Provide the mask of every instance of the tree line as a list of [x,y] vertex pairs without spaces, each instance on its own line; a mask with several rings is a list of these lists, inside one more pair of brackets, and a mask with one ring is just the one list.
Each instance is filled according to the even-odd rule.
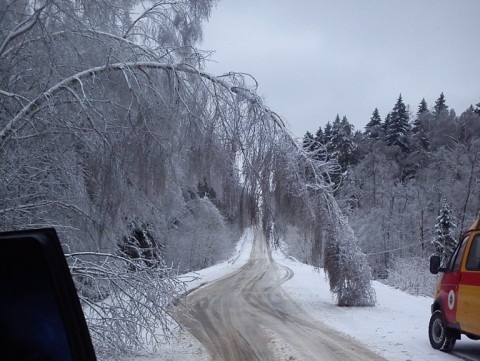
[[[413,277],[399,277],[405,269],[414,267],[422,276],[427,271],[426,260],[435,250],[437,218],[444,207],[450,209],[451,229],[446,231],[457,238],[480,213],[480,103],[467,109],[459,115],[447,105],[446,97],[442,92],[431,108],[423,98],[414,114],[399,95],[391,111],[383,119],[376,108],[363,131],[356,131],[346,118],[337,116],[333,122],[319,128],[315,134],[307,132],[303,139],[303,147],[314,157],[332,158],[338,161],[339,169],[333,176],[336,197],[360,240],[362,250],[367,254],[375,275],[392,279],[396,277],[403,278],[394,282],[403,282]],[[402,287],[425,293],[429,293],[428,283],[432,281],[428,278],[423,285],[403,285]]]

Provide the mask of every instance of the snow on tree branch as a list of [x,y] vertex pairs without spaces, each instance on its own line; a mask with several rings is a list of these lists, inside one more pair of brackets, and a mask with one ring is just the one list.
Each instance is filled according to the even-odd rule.
[[[158,337],[172,337],[172,331],[176,324],[170,316],[173,303],[179,295],[185,292],[185,284],[177,278],[177,270],[163,266],[159,267],[149,267],[147,260],[142,258],[132,259],[116,255],[91,252],[76,252],[65,254],[68,264],[79,294],[80,300],[89,323],[89,328],[97,354],[101,356],[114,357],[140,351],[150,351],[145,347],[152,346],[154,350],[158,344],[163,341]],[[159,327],[163,331],[161,335],[157,331]]]
[[37,22],[45,8],[47,7],[49,2],[47,1],[41,8],[35,9],[33,14],[29,17],[17,24],[10,32],[5,38],[0,45],[0,57],[2,57],[6,47],[15,39],[20,36],[32,29]]

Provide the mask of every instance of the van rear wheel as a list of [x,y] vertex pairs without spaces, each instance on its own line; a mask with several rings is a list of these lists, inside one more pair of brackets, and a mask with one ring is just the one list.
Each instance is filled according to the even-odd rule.
[[454,347],[456,342],[455,338],[446,337],[446,334],[441,311],[437,309],[432,315],[429,324],[429,338],[431,346],[435,349],[440,350],[446,352],[450,352]]

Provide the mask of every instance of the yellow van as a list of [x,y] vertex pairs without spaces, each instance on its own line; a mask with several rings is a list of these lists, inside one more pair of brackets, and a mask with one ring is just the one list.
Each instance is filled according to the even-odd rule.
[[480,339],[480,218],[471,225],[471,226],[461,239],[445,268],[440,268],[440,259],[437,255],[430,258],[430,271],[434,274],[444,272],[437,284],[434,297],[434,301],[431,308],[432,314],[429,324],[429,337],[432,347],[449,353],[461,337],[461,333],[474,340]]

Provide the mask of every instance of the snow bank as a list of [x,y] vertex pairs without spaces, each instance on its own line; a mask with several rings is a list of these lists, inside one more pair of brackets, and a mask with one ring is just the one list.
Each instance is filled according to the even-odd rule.
[[187,291],[190,291],[201,286],[202,285],[223,277],[241,268],[249,260],[253,242],[253,229],[247,229],[242,236],[239,242],[237,243],[236,248],[232,256],[226,261],[202,270],[185,274],[180,276],[180,280],[187,282]]

